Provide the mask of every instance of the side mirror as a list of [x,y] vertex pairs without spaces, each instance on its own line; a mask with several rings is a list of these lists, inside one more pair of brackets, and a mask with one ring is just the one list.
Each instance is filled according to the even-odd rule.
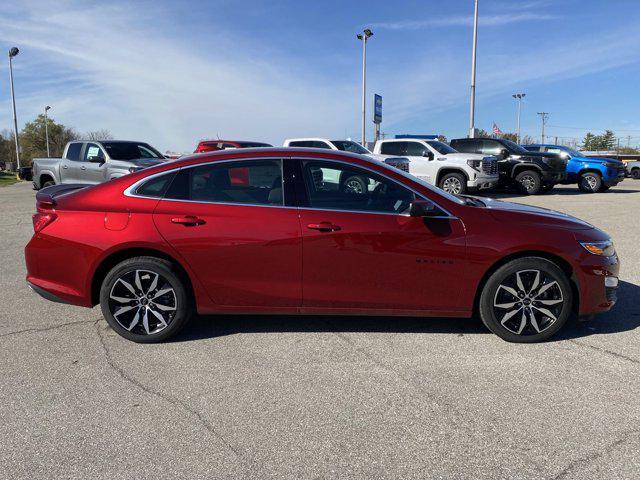
[[89,158],[88,156],[88,161],[92,163],[104,163],[104,159],[102,157],[96,156],[90,156]]
[[428,158],[428,160],[433,160],[434,158],[434,156],[432,152],[428,150],[424,150],[422,156]]
[[423,199],[417,199],[411,202],[410,209],[410,216],[415,217],[426,217],[431,216],[436,213],[437,209],[435,204],[429,200]]

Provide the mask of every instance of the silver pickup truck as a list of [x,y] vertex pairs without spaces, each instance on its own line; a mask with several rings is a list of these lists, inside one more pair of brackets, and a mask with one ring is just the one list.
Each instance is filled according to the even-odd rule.
[[69,183],[76,183],[97,184],[167,161],[163,155],[147,143],[131,141],[71,141],[66,146],[62,158],[33,158],[33,185],[36,190],[53,185]]

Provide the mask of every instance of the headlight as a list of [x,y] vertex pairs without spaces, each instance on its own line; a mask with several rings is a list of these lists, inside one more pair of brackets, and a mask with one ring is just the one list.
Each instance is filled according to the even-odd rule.
[[472,168],[477,171],[479,171],[481,170],[482,160],[474,159],[470,160],[467,160],[467,164]]
[[612,240],[606,240],[608,241],[590,242],[579,242],[588,252],[595,255],[604,256],[611,256],[615,254],[615,249]]

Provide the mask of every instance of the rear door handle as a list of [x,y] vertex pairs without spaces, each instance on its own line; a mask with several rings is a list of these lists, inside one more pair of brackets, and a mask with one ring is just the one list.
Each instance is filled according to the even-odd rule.
[[177,224],[181,224],[187,226],[196,226],[201,225],[206,223],[204,220],[195,216],[186,215],[186,216],[172,218],[170,222]]
[[312,223],[307,225],[307,228],[317,230],[322,232],[326,232],[337,231],[341,230],[341,227],[337,225],[332,224],[334,223],[323,221],[325,222],[316,223]]

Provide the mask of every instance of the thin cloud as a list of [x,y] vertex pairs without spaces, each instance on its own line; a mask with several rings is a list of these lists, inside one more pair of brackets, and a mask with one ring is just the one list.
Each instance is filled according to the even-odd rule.
[[[371,23],[372,27],[391,30],[417,30],[429,28],[434,28],[460,26],[469,27],[473,25],[473,15],[467,15],[465,16],[454,16],[437,18],[433,18],[422,20],[409,20],[390,22]],[[543,21],[556,20],[561,18],[555,15],[541,13],[527,12],[522,13],[516,13],[489,15],[485,15],[479,16],[479,25],[484,26],[496,26],[531,21]]]

